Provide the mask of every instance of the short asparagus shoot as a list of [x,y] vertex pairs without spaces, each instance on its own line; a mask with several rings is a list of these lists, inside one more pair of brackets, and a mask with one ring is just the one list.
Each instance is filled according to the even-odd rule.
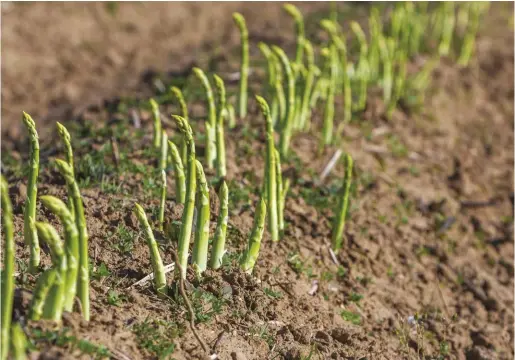
[[[57,122],[56,124],[58,133],[61,139],[64,144],[66,151],[66,160],[68,164],[74,173],[74,165],[73,150],[71,144],[71,137],[67,129],[61,123]],[[68,204],[72,217],[74,212],[72,199],[70,197]]]
[[161,189],[160,206],[159,211],[158,226],[159,230],[163,231],[164,223],[164,216],[166,199],[167,187],[167,181],[166,172],[163,170],[161,170]]
[[161,147],[159,165],[159,169],[163,172],[166,168],[168,157],[168,152],[167,154],[168,148],[168,137],[166,131],[163,130],[161,136],[162,142],[160,145]]
[[332,250],[336,253],[341,249],[343,238],[343,236],[348,208],[350,189],[352,181],[353,159],[348,153],[345,157],[345,168],[346,166],[345,177],[343,187],[343,193],[340,199],[340,202],[334,219],[332,237]]
[[214,79],[218,97],[217,110],[218,110],[216,126],[216,169],[217,177],[222,178],[226,176],[226,154],[225,149],[224,126],[224,112],[226,108],[226,94],[224,82],[219,76],[215,74]]
[[225,252],[225,245],[227,228],[228,220],[228,188],[224,180],[220,186],[219,195],[220,206],[218,219],[214,237],[213,242],[211,255],[210,260],[210,267],[215,270],[221,267],[222,263],[223,256]]
[[242,270],[248,273],[252,273],[254,267],[258,257],[265,226],[266,212],[267,207],[266,203],[261,196],[257,205],[256,210],[253,227],[250,235],[247,249],[243,255],[241,262],[241,266]]
[[151,228],[148,222],[144,209],[137,203],[135,205],[134,212],[144,230],[145,236],[147,240],[147,244],[149,249],[151,260],[154,276],[154,283],[155,289],[158,294],[167,294],[167,289],[166,278],[163,263],[159,251],[158,246]]
[[196,164],[197,178],[197,195],[196,204],[197,216],[195,236],[195,240],[193,248],[192,259],[193,264],[196,264],[198,273],[205,272],[207,265],[209,237],[210,223],[210,207],[209,186],[204,173],[201,163],[197,160]]
[[179,203],[184,204],[186,195],[186,189],[185,176],[183,164],[179,151],[176,145],[169,139],[168,145],[171,157],[172,165],[174,173],[175,184],[176,190],[176,201]]
[[157,149],[159,149],[161,145],[162,139],[161,141],[161,136],[162,132],[160,116],[159,107],[157,103],[154,99],[150,99],[149,102],[151,109],[152,116],[153,122],[153,146]]

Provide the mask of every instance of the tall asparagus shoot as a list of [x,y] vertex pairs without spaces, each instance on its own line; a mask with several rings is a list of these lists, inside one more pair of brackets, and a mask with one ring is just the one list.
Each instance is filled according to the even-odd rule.
[[276,162],[275,152],[274,135],[272,120],[270,113],[269,107],[265,99],[258,95],[255,96],[266,122],[266,156],[265,179],[266,183],[265,192],[265,196],[267,200],[269,217],[268,218],[269,230],[273,241],[275,242],[279,240],[278,218],[277,187]]
[[138,219],[145,233],[150,254],[154,277],[154,282],[155,288],[158,294],[166,294],[167,290],[166,278],[163,263],[159,251],[157,243],[155,239],[144,210],[137,202],[135,204],[134,212]]
[[332,236],[332,248],[335,253],[339,251],[342,245],[343,235],[347,213],[348,206],[349,200],[350,188],[352,180],[352,176],[353,162],[352,157],[348,154],[346,154],[345,159],[346,172],[343,187],[342,186],[343,191],[337,211],[334,220]]
[[197,197],[196,201],[197,219],[196,224],[195,239],[192,256],[192,262],[197,265],[197,271],[201,273],[206,270],[207,265],[210,222],[210,209],[209,186],[204,173],[201,163],[197,160],[196,164],[197,178]]
[[228,188],[224,180],[219,191],[219,196],[220,206],[219,213],[215,235],[213,241],[212,250],[210,260],[210,267],[213,269],[218,269],[222,265],[222,261],[225,250],[225,245],[226,235],[228,220]]
[[287,103],[285,119],[281,125],[280,140],[280,150],[281,156],[286,157],[288,153],[290,141],[291,140],[293,123],[295,114],[295,78],[288,58],[282,49],[274,45],[272,46],[272,50],[279,59],[286,76],[287,86]]
[[308,119],[311,115],[310,106],[310,99],[313,89],[315,78],[316,70],[317,70],[314,59],[314,55],[313,48],[311,44],[308,40],[305,40],[304,45],[307,61],[307,71],[305,79],[304,88],[304,93],[303,91],[301,106],[299,122],[301,129],[307,129],[308,125]]
[[157,103],[154,99],[150,98],[149,103],[151,108],[153,123],[153,144],[154,148],[159,149],[161,145],[162,141],[161,139],[162,131],[159,107]]
[[73,310],[74,299],[76,294],[79,256],[78,230],[74,218],[69,210],[61,200],[55,197],[48,195],[40,196],[41,203],[60,219],[63,225],[65,237],[65,247],[67,270],[64,292],[64,310],[70,312]]
[[168,137],[166,131],[163,130],[161,136],[162,141],[160,145],[161,145],[160,159],[159,164],[159,168],[162,172],[166,169],[168,157],[167,150],[168,152]]
[[[276,54],[272,52],[272,57],[275,68],[274,91],[274,96],[272,101],[272,105],[271,114],[274,126],[280,128],[281,124],[286,121],[287,110],[286,97],[284,92],[283,83],[283,75],[282,66],[280,60]],[[277,109],[276,111],[273,104],[277,104]]]
[[[57,122],[57,130],[60,137],[65,146],[66,150],[66,160],[72,171],[74,174],[74,165],[73,150],[71,144],[71,137],[67,129],[61,123]],[[70,197],[68,200],[68,206],[70,210],[72,217],[74,213],[73,205],[73,201]]]
[[300,65],[302,63],[304,47],[305,35],[304,22],[302,14],[296,6],[292,4],[286,4],[282,6],[286,12],[292,17],[295,23],[295,27],[296,37],[297,37],[295,63]]
[[159,230],[163,231],[164,223],[164,216],[166,199],[167,187],[167,183],[166,172],[163,170],[161,170],[161,191],[160,206],[159,211],[158,226]]
[[358,40],[360,44],[360,53],[358,67],[358,71],[360,82],[360,86],[359,99],[357,105],[357,110],[363,110],[366,105],[367,92],[368,74],[368,46],[367,42],[366,37],[359,23],[352,21],[350,25]]
[[168,145],[171,157],[172,165],[174,173],[176,192],[176,201],[179,203],[184,204],[186,196],[186,187],[184,169],[182,160],[177,147],[170,139]]
[[468,24],[465,35],[463,40],[463,44],[461,50],[458,60],[458,64],[462,66],[467,66],[469,62],[474,49],[475,40],[479,25],[480,7],[477,3],[473,3],[469,5],[469,12],[470,12]]
[[441,39],[439,46],[439,54],[446,57],[449,53],[455,25],[455,16],[454,14],[455,10],[455,6],[453,2],[444,2],[442,5],[442,13],[443,25]]
[[322,135],[322,141],[323,145],[327,145],[331,143],[333,136],[334,113],[335,107],[335,93],[336,83],[337,61],[337,51],[336,47],[333,42],[328,50],[326,56],[327,67],[329,70],[329,85],[327,91],[327,97],[325,105],[324,118],[323,128]]
[[43,311],[43,318],[55,321],[60,321],[62,315],[65,297],[64,295],[67,271],[67,263],[65,254],[62,246],[62,242],[56,229],[51,225],[47,223],[37,222],[36,227],[38,232],[39,238],[46,242],[50,249],[51,255],[55,270],[55,278],[45,300]]
[[9,344],[9,337],[12,318],[12,314],[14,290],[14,268],[15,248],[14,238],[12,205],[9,196],[8,186],[7,182],[2,175],[0,178],[1,201],[3,226],[3,233],[5,242],[3,247],[4,255],[3,261],[4,267],[2,271],[1,294],[1,316],[0,320],[1,324],[0,351],[0,360],[7,359]]
[[[173,86],[171,89],[172,94],[178,101],[181,112],[181,116],[184,117],[189,123],[189,114],[186,102],[182,92],[178,87]],[[183,162],[186,162],[186,158],[187,148],[185,140],[183,138],[180,145],[180,150],[181,158]]]
[[265,226],[266,213],[267,207],[266,203],[261,196],[257,205],[256,210],[253,227],[250,235],[247,249],[244,253],[241,262],[241,266],[242,270],[248,273],[252,273],[253,269],[258,257],[261,243]]
[[66,181],[68,190],[68,194],[73,200],[75,212],[75,221],[78,232],[79,252],[79,269],[77,286],[79,299],[81,303],[84,318],[89,321],[90,315],[89,292],[89,268],[88,245],[88,236],[82,200],[79,188],[76,182],[71,169],[67,163],[57,158],[56,164],[59,171]]
[[217,108],[218,110],[216,126],[216,145],[217,149],[216,154],[216,167],[217,177],[222,178],[226,176],[226,156],[225,149],[224,126],[224,113],[226,106],[226,94],[224,82],[219,76],[215,74],[214,76],[215,86],[217,90],[218,99]]
[[[210,169],[214,168],[216,156],[216,142],[215,138],[216,120],[216,113],[215,100],[213,92],[211,86],[207,77],[203,71],[199,68],[194,68],[193,70],[198,79],[201,81],[206,92],[207,99],[208,103],[208,120],[206,123],[206,147],[205,151],[206,161],[207,167]],[[187,140],[183,138],[186,143],[187,145]]]
[[37,182],[39,167],[39,144],[38,135],[34,121],[29,114],[23,112],[23,121],[29,133],[30,145],[30,156],[29,160],[30,164],[29,176],[27,190],[27,198],[24,213],[24,243],[30,247],[29,272],[36,272],[40,262],[40,248],[35,225],[36,215]]
[[239,85],[238,110],[240,118],[244,118],[247,113],[248,80],[249,64],[249,55],[248,32],[245,20],[242,14],[235,12],[237,13],[233,13],[233,19],[235,23],[239,29],[240,33],[241,45],[241,59],[240,74]]
[[196,178],[197,177],[196,170],[195,146],[192,129],[186,120],[182,116],[173,115],[173,118],[184,137],[188,148],[187,156],[186,191],[183,215],[182,216],[182,222],[179,239],[178,255],[182,271],[181,275],[183,279],[185,279],[188,259],[188,253],[191,236],[195,204]]

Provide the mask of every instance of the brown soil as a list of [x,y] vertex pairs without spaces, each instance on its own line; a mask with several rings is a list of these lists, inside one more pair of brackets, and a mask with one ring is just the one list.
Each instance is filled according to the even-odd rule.
[[[344,249],[336,256],[339,267],[329,255],[330,221],[343,171],[339,163],[322,186],[314,182],[338,147],[318,151],[318,139],[313,134],[299,134],[293,140],[293,158],[283,164],[283,172],[293,181],[286,205],[287,228],[283,240],[272,245],[267,233],[253,277],[240,273],[235,265],[252,226],[254,207],[262,177],[263,121],[251,100],[249,117],[227,132],[228,177],[231,194],[227,263],[220,272],[208,271],[201,280],[190,274],[187,288],[196,312],[197,328],[202,339],[223,359],[305,359],[312,351],[312,358],[357,359],[513,359],[513,255],[513,65],[513,32],[504,13],[514,5],[492,5],[477,43],[477,57],[468,69],[458,69],[454,62],[444,59],[437,69],[422,113],[395,112],[392,121],[385,121],[380,97],[372,97],[362,120],[345,127],[343,147],[355,159],[355,181]],[[61,145],[53,141],[54,121],[63,121],[72,131],[87,220],[94,277],[91,282],[92,319],[88,324],[77,313],[64,315],[63,324],[77,339],[106,347],[115,359],[153,358],[147,337],[156,335],[154,346],[175,344],[174,359],[203,358],[201,349],[187,324],[189,315],[174,285],[168,299],[159,299],[148,284],[142,287],[130,286],[150,272],[149,253],[132,210],[136,200],[149,212],[159,206],[155,187],[150,181],[156,164],[154,152],[147,151],[151,140],[151,123],[148,112],[140,111],[142,128],[135,130],[130,115],[131,106],[118,106],[123,95],[149,96],[154,91],[148,74],[160,72],[164,82],[185,76],[193,64],[210,65],[225,76],[237,70],[237,36],[229,13],[240,9],[248,20],[253,47],[262,38],[292,48],[291,26],[275,3],[247,3],[121,4],[113,19],[101,4],[65,4],[37,3],[2,7],[2,163],[11,187],[18,257],[18,287],[14,318],[23,319],[34,279],[23,271],[29,250],[23,247],[22,231],[26,184],[22,166],[27,158],[24,133],[18,126],[21,109],[33,114],[40,131],[42,147],[39,193],[66,197],[62,179],[49,164],[53,157],[63,157]],[[54,325],[42,322],[26,325],[39,347],[33,358],[91,358],[70,341],[63,344],[36,338]],[[169,191],[166,213],[167,221],[180,220],[181,209]],[[205,116],[204,101],[193,95],[189,104],[193,120]],[[157,232],[165,264],[171,263],[174,244],[166,243],[164,234]],[[316,17],[325,4],[301,4],[301,10]],[[118,172],[109,138],[114,137],[120,151]],[[48,212],[38,206],[38,218],[60,226]],[[203,133],[203,121],[193,122],[196,132]],[[88,155],[105,168],[88,166]],[[165,118],[168,133],[176,135],[175,127]],[[216,222],[217,204],[213,199],[212,222]],[[102,263],[108,268],[108,276],[99,276]],[[260,74],[254,74],[251,87],[256,88]],[[168,105],[161,108],[166,115],[176,108]],[[42,254],[44,266],[51,264],[47,254]],[[320,124],[320,113],[314,116],[315,125]]]

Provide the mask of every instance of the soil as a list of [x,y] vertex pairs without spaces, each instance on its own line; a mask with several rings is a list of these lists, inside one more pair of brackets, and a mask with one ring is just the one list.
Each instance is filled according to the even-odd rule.
[[[207,271],[200,280],[190,272],[186,284],[200,338],[222,359],[274,359],[512,359],[514,352],[513,138],[514,54],[513,25],[505,14],[513,14],[513,4],[492,4],[478,35],[476,57],[468,68],[459,68],[452,59],[443,59],[435,71],[421,112],[396,109],[390,122],[385,119],[381,96],[370,95],[366,111],[344,128],[342,145],[318,150],[317,131],[294,136],[291,157],[281,166],[292,185],[284,208],[287,225],[283,239],[274,245],[266,232],[253,276],[239,272],[236,261],[249,236],[263,173],[264,124],[253,100],[249,100],[249,115],[226,133],[228,183],[231,194],[226,262],[220,271]],[[158,298],[149,283],[137,287],[133,284],[151,272],[148,249],[132,210],[136,200],[155,218],[158,200],[156,152],[151,149],[152,124],[150,114],[132,101],[160,93],[154,84],[184,83],[195,64],[220,73],[225,80],[238,70],[238,38],[230,14],[238,9],[248,20],[254,69],[250,84],[254,92],[261,82],[256,42],[265,40],[293,50],[293,30],[277,3],[173,3],[120,3],[109,11],[103,4],[2,3],[2,170],[9,182],[14,211],[17,252],[17,287],[14,318],[23,323],[35,347],[31,354],[34,359],[101,357],[105,350],[115,359],[152,359],[173,350],[172,359],[207,358],[187,323],[190,315],[169,272],[170,298]],[[71,131],[86,215],[91,263],[91,321],[86,323],[76,311],[63,317],[63,331],[56,335],[54,323],[25,321],[35,277],[26,272],[28,249],[23,246],[23,206],[26,194],[27,141],[19,120],[22,109],[32,114],[39,129],[42,151],[38,193],[67,198],[63,180],[51,165],[51,159],[65,156],[54,130],[54,121],[62,121]],[[340,161],[322,184],[317,178],[338,148],[353,155],[355,166],[350,212],[346,227],[344,247],[334,259],[329,252],[331,221],[344,169]],[[202,134],[206,108],[192,85],[185,86],[194,132]],[[301,3],[310,35],[316,32],[316,20],[327,13],[327,3]],[[180,220],[182,209],[169,189],[165,216],[169,224]],[[156,230],[165,265],[173,262],[174,241]],[[341,5],[345,15],[359,17],[365,5]],[[219,210],[215,194],[218,182],[212,180],[212,230]],[[56,219],[38,204],[38,218],[60,227]],[[172,138],[178,133],[167,115],[162,120]],[[165,103],[161,108],[163,115],[176,112],[175,104]],[[321,125],[321,113],[313,114],[314,129]],[[51,265],[47,251],[42,254],[42,267]],[[228,81],[231,100],[238,85]],[[197,140],[199,157],[203,154],[203,143]],[[172,171],[167,185],[174,190]]]

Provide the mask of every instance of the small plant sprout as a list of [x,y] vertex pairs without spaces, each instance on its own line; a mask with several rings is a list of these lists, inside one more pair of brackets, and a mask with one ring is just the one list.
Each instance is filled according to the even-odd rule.
[[48,195],[40,196],[41,203],[60,219],[63,225],[65,237],[65,247],[67,270],[64,291],[64,310],[70,312],[73,310],[73,306],[77,285],[77,279],[79,264],[79,255],[78,230],[74,218],[69,210],[61,200],[55,197]]
[[390,119],[395,108],[399,100],[403,94],[407,73],[407,53],[401,52],[400,60],[399,58],[398,63],[398,73],[395,78],[395,82],[393,90],[393,97],[387,107],[387,113],[386,115],[388,119]]
[[267,143],[266,148],[266,154],[265,179],[266,185],[264,190],[265,198],[267,199],[269,216],[268,221],[271,237],[274,242],[279,240],[278,216],[277,189],[276,163],[273,126],[269,108],[266,100],[258,95],[255,96],[266,122],[266,139]]
[[[206,148],[205,152],[207,167],[210,169],[214,168],[215,164],[216,154],[216,136],[215,132],[216,128],[216,113],[215,100],[213,92],[211,86],[207,77],[203,71],[199,68],[194,67],[193,70],[196,76],[201,82],[205,90],[208,103],[208,119],[205,125],[206,129]],[[183,138],[186,142],[187,144],[187,139]],[[186,122],[188,122],[186,118]]]
[[11,334],[12,358],[15,360],[25,360],[27,357],[26,350],[27,352],[27,344],[28,342],[24,331],[19,323],[15,323],[12,327]]
[[174,173],[176,192],[176,201],[179,203],[184,204],[186,195],[186,187],[184,169],[182,160],[177,147],[170,139],[168,145],[171,157],[171,160]]
[[173,118],[184,137],[188,148],[187,155],[186,190],[184,209],[182,217],[182,223],[179,238],[178,254],[181,268],[182,270],[181,276],[184,280],[186,277],[186,270],[188,259],[188,253],[191,236],[195,204],[196,182],[196,161],[195,146],[192,129],[186,120],[182,116],[173,115]]
[[155,289],[158,294],[167,294],[167,286],[165,273],[163,263],[159,251],[158,246],[151,228],[148,222],[144,209],[137,203],[136,203],[134,208],[134,212],[143,228],[146,237],[151,259],[152,266],[154,275],[154,281]]
[[334,219],[332,235],[332,250],[336,253],[341,249],[346,218],[349,200],[350,188],[352,180],[353,161],[351,156],[348,154],[346,154],[345,159],[345,165],[346,169],[344,183],[342,188],[343,192],[342,196],[341,196],[339,205]]
[[163,130],[161,136],[162,141],[161,146],[160,158],[159,165],[159,169],[162,171],[166,170],[166,168],[168,157],[168,137],[166,131]]
[[196,164],[197,178],[197,194],[196,205],[197,219],[196,224],[195,239],[193,248],[192,259],[193,264],[196,264],[198,273],[201,273],[206,270],[207,265],[210,222],[210,209],[209,186],[204,173],[201,163],[197,160]]
[[[185,99],[181,90],[177,87],[173,86],[172,88],[171,86],[171,92],[173,96],[177,99],[181,112],[181,116],[184,117],[189,123],[189,115],[187,105]],[[186,160],[187,147],[184,138],[183,138],[181,142],[181,146],[180,151],[182,161],[185,162]]]
[[295,78],[289,61],[286,55],[282,49],[276,46],[272,46],[272,50],[279,59],[286,76],[287,86],[287,99],[286,114],[284,119],[280,125],[281,132],[280,133],[280,152],[283,157],[287,156],[292,133],[293,123],[295,115]]
[[232,104],[228,103],[227,102],[226,108],[226,112],[228,121],[228,125],[230,129],[233,129],[236,125],[236,120],[234,107]]
[[[283,82],[283,77],[282,66],[280,61],[278,57],[272,52],[272,56],[275,67],[274,96],[272,101],[272,105],[271,114],[274,126],[275,127],[283,122],[286,117],[286,108],[287,110],[286,98],[282,82]],[[276,108],[273,107],[276,106]]]
[[224,112],[226,108],[226,94],[224,82],[219,76],[215,74],[214,76],[215,86],[217,90],[218,98],[217,108],[218,110],[216,126],[216,146],[217,150],[216,163],[216,167],[217,177],[222,178],[226,176],[226,160],[224,132]]
[[84,210],[79,188],[76,182],[71,169],[67,163],[60,159],[56,159],[56,164],[59,171],[65,179],[68,190],[68,194],[73,200],[75,212],[75,221],[78,232],[79,252],[79,268],[77,285],[78,295],[82,308],[82,312],[85,319],[89,321],[90,314],[89,295],[89,267],[88,244],[88,235],[84,213]]
[[327,145],[331,143],[333,138],[333,128],[334,120],[335,100],[336,77],[337,67],[337,49],[335,45],[331,44],[330,48],[323,50],[327,50],[325,55],[326,59],[327,67],[329,74],[329,85],[327,91],[327,97],[325,105],[324,116],[323,128],[322,133],[322,144]]
[[242,14],[236,12],[232,15],[235,23],[239,29],[240,33],[241,43],[241,60],[240,73],[239,86],[238,109],[239,117],[244,118],[247,113],[248,80],[249,66],[249,55],[248,32],[245,20]]
[[272,102],[272,98],[274,94],[274,88],[276,73],[276,68],[274,56],[271,51],[269,46],[262,42],[258,42],[258,48],[265,58],[267,62],[267,82],[265,88],[266,93],[268,101]]
[[286,4],[282,6],[286,12],[292,17],[295,23],[295,27],[296,37],[297,37],[295,63],[300,65],[302,63],[304,47],[305,35],[304,22],[302,14],[296,6],[292,4]]
[[258,257],[261,243],[265,226],[266,213],[267,207],[265,200],[261,197],[258,202],[255,215],[253,227],[249,239],[248,246],[246,250],[243,255],[241,262],[241,266],[242,270],[248,273],[252,273],[254,267]]
[[158,227],[160,231],[163,231],[164,223],[164,216],[166,199],[167,189],[167,179],[165,170],[161,170],[161,191],[160,206],[159,210]]
[[60,321],[63,310],[65,297],[64,295],[67,271],[67,266],[66,257],[62,246],[62,242],[56,229],[51,225],[47,223],[37,222],[36,227],[38,232],[39,238],[46,242],[50,249],[52,259],[55,270],[55,278],[45,300],[43,311],[43,318],[56,321]]
[[160,115],[158,103],[153,99],[150,99],[149,102],[151,109],[152,116],[153,122],[153,146],[157,149],[159,149],[161,145],[162,141],[162,131]]
[[383,97],[384,103],[388,106],[390,102],[392,97],[393,83],[393,66],[390,53],[388,48],[387,39],[382,36],[379,40],[379,45],[381,57],[381,61],[383,62]]
[[213,242],[211,255],[210,260],[210,267],[213,269],[218,269],[222,265],[222,261],[225,250],[225,244],[228,220],[228,188],[224,180],[220,186],[219,195],[220,206],[218,219],[214,237]]
[[479,25],[480,9],[480,3],[470,3],[469,6],[469,11],[470,13],[465,35],[464,34],[463,42],[460,54],[458,60],[458,64],[462,66],[467,66],[469,62],[474,49],[475,41]]
[[15,249],[12,206],[9,196],[8,183],[2,175],[0,178],[1,202],[2,212],[4,245],[3,250],[4,253],[3,262],[4,267],[2,271],[1,286],[1,313],[0,356],[0,360],[7,360],[9,345],[9,335],[11,326],[14,291],[14,269]]
[[[74,165],[73,150],[71,144],[71,137],[67,129],[61,123],[57,122],[56,124],[58,133],[65,147],[66,151],[66,160],[68,164],[74,173]],[[73,201],[70,197],[68,201],[68,206],[70,210],[72,217],[74,213],[73,205]]]
[[381,26],[379,10],[377,6],[372,6],[369,18],[370,40],[370,45],[368,54],[369,74],[370,80],[374,81],[377,80],[379,74],[380,56],[379,42],[381,30]]
[[39,144],[38,135],[34,121],[29,114],[23,112],[23,121],[29,133],[30,145],[30,150],[29,164],[30,162],[29,178],[27,188],[27,198],[24,211],[24,243],[30,247],[29,272],[35,272],[39,266],[40,260],[40,247],[35,226],[36,216],[37,183],[39,168]]
[[55,280],[58,270],[54,268],[51,268],[42,273],[38,278],[33,292],[33,296],[31,302],[29,316],[30,320],[36,321],[41,319],[43,315],[43,310],[45,305],[45,301],[50,290]]

